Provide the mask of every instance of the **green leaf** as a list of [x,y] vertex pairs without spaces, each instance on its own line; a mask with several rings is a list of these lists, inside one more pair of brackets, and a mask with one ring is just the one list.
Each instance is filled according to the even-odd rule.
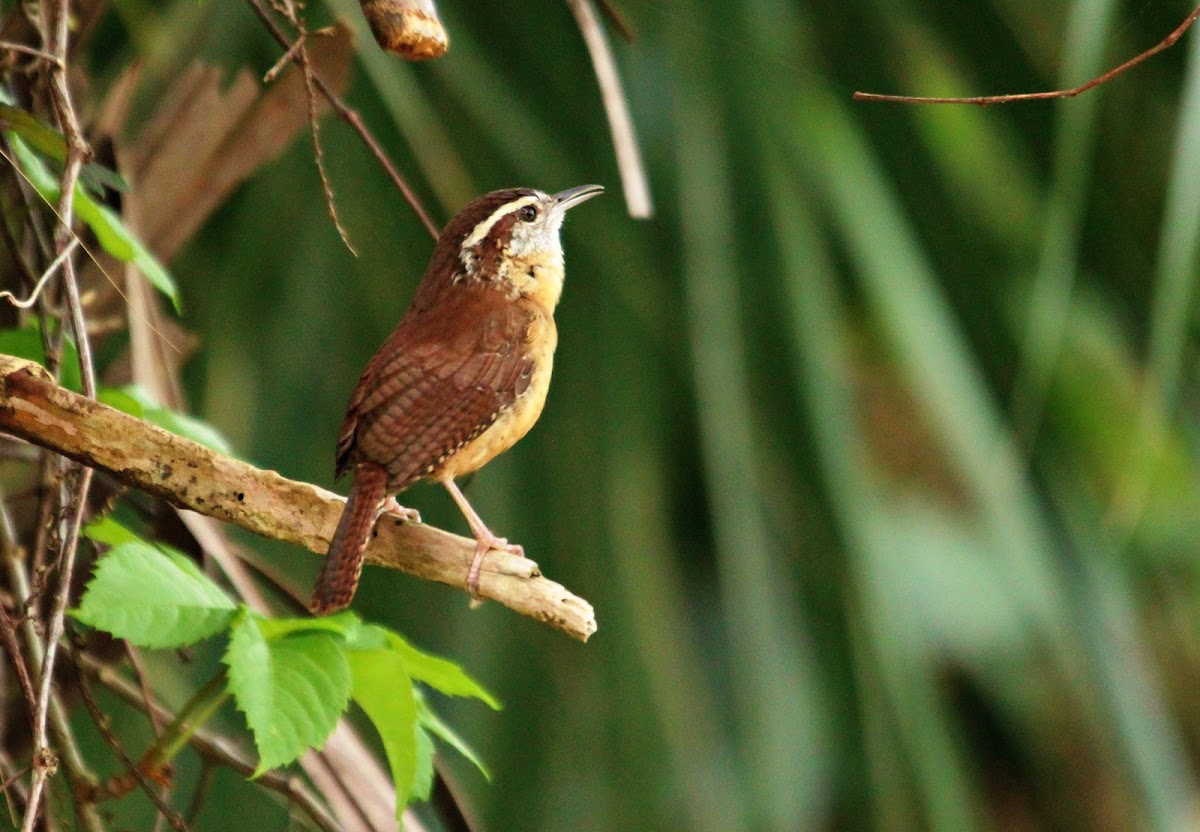
[[[18,329],[8,329],[0,330],[0,352],[38,363],[43,366],[47,365],[40,328],[35,324]],[[79,362],[74,342],[67,338],[63,344],[63,352],[60,363],[60,384],[68,389],[78,392],[82,389]]]
[[267,619],[247,613],[234,622],[229,646],[224,659],[229,669],[229,687],[253,734],[260,759],[256,775],[291,762],[306,750],[322,746],[346,708],[350,692],[350,672],[339,639],[325,632],[300,633],[277,639],[268,639],[262,630]]
[[220,432],[205,422],[162,406],[137,385],[128,385],[122,388],[101,387],[96,396],[102,403],[145,420],[171,432],[189,439],[227,456],[235,456],[230,443]]
[[39,121],[36,117],[24,110],[6,103],[0,103],[0,128],[15,132],[30,146],[42,154],[61,162],[65,161],[66,151],[66,142],[62,134]]
[[[22,137],[28,144],[40,153],[60,163],[66,162],[66,141],[62,134],[37,119],[26,111],[6,103],[0,103],[0,129],[12,130]],[[96,162],[91,162],[84,165],[81,170],[81,176],[94,186],[106,186],[120,192],[127,192],[129,188],[128,183],[116,172]]]
[[259,626],[265,638],[274,640],[297,634],[320,632],[336,634],[345,638],[347,633],[357,630],[361,625],[357,615],[347,609],[334,615],[317,618],[310,617],[302,618],[280,618],[260,619]]
[[[82,187],[77,187],[74,200],[75,212],[91,229],[104,249],[119,260],[134,263],[153,286],[170,299],[177,313],[181,312],[181,299],[174,280],[151,253],[123,224],[118,215],[105,206],[96,202]],[[57,204],[61,190],[59,181],[52,175],[41,160],[15,131],[6,131],[12,151],[18,163],[34,187],[47,202]]]
[[165,547],[159,548],[140,541],[130,541],[116,546],[101,558],[78,608],[71,614],[82,622],[142,647],[167,648],[189,645],[214,634],[227,627],[236,609],[235,603],[190,560],[180,553]]
[[89,522],[82,530],[83,535],[91,541],[113,547],[132,542],[144,542],[142,538],[112,518],[107,515],[96,520]]
[[414,727],[415,753],[415,767],[413,783],[410,794],[412,800],[427,801],[431,793],[435,774],[434,757],[435,750],[433,741],[429,734],[418,722]]
[[352,679],[352,696],[371,721],[379,735],[386,753],[397,797],[397,818],[401,815],[417,784],[417,721],[413,688],[402,658],[393,650],[351,651],[346,653]]
[[419,725],[426,729],[454,749],[476,767],[486,779],[491,780],[490,772],[485,766],[475,750],[456,732],[434,712],[419,689],[414,689],[414,694]]
[[146,411],[146,420],[166,430],[189,439],[226,456],[235,456],[232,446],[223,434],[214,427],[203,420],[163,407],[156,407]]
[[464,671],[460,666],[448,660],[425,653],[414,647],[400,635],[384,628],[378,628],[386,634],[390,648],[399,654],[403,660],[408,673],[414,680],[422,682],[447,695],[476,698],[484,702],[496,711],[502,707],[497,699]]
[[126,389],[101,386],[97,391],[97,399],[103,404],[138,418],[144,418],[145,408],[142,402],[136,397],[131,395]]
[[375,651],[391,649],[391,641],[392,631],[378,625],[363,623],[360,620],[359,627],[346,631],[347,649],[354,651]]

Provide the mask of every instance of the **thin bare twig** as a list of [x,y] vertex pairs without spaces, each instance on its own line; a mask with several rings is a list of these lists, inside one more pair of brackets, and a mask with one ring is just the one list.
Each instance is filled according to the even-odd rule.
[[[165,818],[177,832],[188,832],[188,826],[182,817],[160,797],[153,785],[139,766],[125,750],[123,746],[112,731],[107,718],[100,709],[92,690],[90,681],[85,673],[79,673],[78,678],[79,689],[86,708],[105,742],[125,767],[128,773],[156,807],[161,817]],[[79,653],[69,639],[66,643],[70,659],[79,668],[82,664]],[[152,709],[147,708],[153,722],[155,716]]]
[[49,52],[26,45],[7,41],[0,41],[0,51],[11,51],[29,55],[40,59],[49,63],[54,66],[62,66],[63,63],[61,58]]
[[351,243],[338,215],[331,183],[325,167],[323,147],[320,140],[320,131],[317,110],[317,96],[314,87],[312,64],[307,48],[308,33],[305,21],[292,0],[271,3],[289,22],[297,34],[295,42],[264,78],[264,84],[283,66],[286,60],[297,63],[301,71],[305,87],[311,140],[314,158],[330,218],[343,244],[352,255],[358,255]]
[[69,782],[79,824],[87,832],[104,832],[104,822],[92,798],[97,780],[87,765],[75,736],[65,708],[56,690],[49,701],[49,721],[59,753],[58,758]]
[[[36,694],[24,655],[19,646],[14,622],[4,607],[0,604],[0,637],[16,671],[19,685],[25,699],[29,717],[31,734],[33,729],[32,718],[36,704]],[[0,558],[6,559],[24,557],[17,543],[16,535],[8,508],[0,493]]]
[[[28,805],[22,832],[31,832],[36,821],[39,795],[60,760],[52,756],[47,738],[47,721],[53,721],[58,748],[72,784],[72,794],[76,801],[77,814],[90,832],[101,832],[103,826],[91,800],[91,789],[95,778],[90,774],[74,741],[70,726],[53,685],[53,667],[57,652],[57,642],[47,642],[38,662],[41,682],[34,717],[34,758],[47,760],[47,764],[35,764]],[[54,634],[61,640],[74,553],[78,542],[78,531],[84,504],[80,500],[68,521],[68,536],[64,538],[63,559],[59,574],[60,586],[54,601],[47,638]],[[82,495],[92,475],[91,469],[79,465],[77,475],[84,485],[76,488],[75,493]]]
[[276,62],[264,75],[262,81],[266,85],[271,84],[283,70],[286,66],[294,61],[298,50],[306,42],[306,37],[298,37],[292,44],[280,57]]
[[[269,771],[252,780],[255,784],[280,794],[298,807],[324,832],[340,832],[339,826],[327,810],[299,778],[287,776],[274,771]],[[81,655],[79,669],[94,676],[98,682],[118,695],[132,706],[141,710],[154,710],[164,721],[173,722],[176,716],[154,701],[146,703],[136,685],[125,678],[113,668],[104,664],[87,655]],[[206,762],[227,767],[247,777],[252,777],[258,769],[256,763],[228,742],[202,729],[191,734],[188,741]]]
[[0,300],[7,299],[14,306],[21,309],[29,309],[37,302],[44,287],[70,256],[79,244],[79,237],[73,237],[68,245],[58,254],[35,284],[28,298],[20,299],[12,292],[5,290],[0,292]]
[[[72,793],[76,800],[77,815],[81,826],[88,832],[103,832],[103,822],[89,798],[97,780],[88,768],[72,732],[71,726],[57,693],[52,691],[47,704],[48,721],[53,728],[62,763],[72,787]],[[5,546],[2,552],[11,592],[19,598],[31,597],[32,593],[28,572],[24,561],[13,547]],[[33,783],[37,782],[38,772],[43,771],[43,779],[53,773],[60,761],[46,745],[34,746],[33,779],[26,801],[26,825],[33,816]],[[26,662],[35,669],[44,666],[44,645],[39,637],[32,617],[26,617],[21,623],[21,631],[26,649]],[[6,535],[12,531],[5,519]]]
[[23,777],[31,771],[32,765],[24,767],[16,772],[0,784],[0,792],[7,793],[8,789],[16,783]]
[[29,715],[31,719],[36,705],[36,695],[28,669],[17,641],[15,629],[12,619],[4,608],[0,605],[0,637],[16,671],[18,682],[27,704]]
[[[130,642],[126,641],[125,646],[126,654],[129,659],[139,686],[142,691],[144,699],[148,702],[152,699],[152,693],[139,653]],[[156,738],[160,736],[165,726],[153,709],[147,708],[147,712],[149,716],[153,733]]]
[[1200,16],[1200,7],[1197,7],[1174,31],[1156,45],[1113,69],[1078,86],[1067,89],[1040,92],[969,97],[926,97],[857,92],[853,93],[853,100],[858,101],[918,104],[970,104],[982,106],[1015,102],[1072,98],[1109,81],[1121,74],[1174,45]]
[[[66,65],[70,0],[60,0],[56,8],[43,7],[43,43],[49,53],[59,60],[51,63],[50,76],[51,100],[66,141],[66,160],[62,177],[58,212],[60,224],[54,236],[57,256],[67,252],[71,242],[75,187],[88,149],[83,139],[66,80]],[[35,759],[49,749],[46,732],[53,689],[55,660],[62,635],[80,529],[92,476],[92,469],[80,466],[76,469],[65,505],[66,526],[58,561],[58,589],[53,599],[40,667],[40,685],[34,717],[33,744]],[[94,399],[96,390],[92,357],[73,264],[69,254],[62,262],[68,309],[75,337],[85,395]],[[35,766],[22,832],[33,832],[49,767]],[[82,818],[89,814],[85,800],[76,794],[77,807]]]
[[0,234],[3,238],[6,246],[10,251],[23,276],[31,287],[35,286],[39,281],[39,277],[31,265],[15,235],[9,225],[7,213],[0,217]]
[[310,126],[310,134],[314,158],[330,218],[343,244],[352,255],[357,257],[357,252],[351,243],[338,215],[332,186],[324,163],[324,152],[320,137],[320,130],[317,109],[317,100],[312,67],[306,44],[307,36],[302,18],[296,16],[296,25],[299,31],[299,64],[301,68],[305,86]]
[[[131,300],[120,285],[109,273],[93,251],[92,251],[72,229],[68,245],[79,247],[121,298],[132,308]],[[31,187],[27,175],[8,152],[0,148],[0,155],[18,174],[18,180],[22,185]],[[177,353],[181,353],[180,348],[168,339],[162,336],[163,343]],[[60,223],[60,227],[69,227],[70,223],[64,223],[62,215],[51,206],[50,208]],[[62,264],[64,269],[74,275],[74,265],[69,258]],[[143,321],[158,335],[163,336],[150,322],[143,317]],[[37,225],[31,221],[37,214],[30,213],[31,223]],[[46,351],[48,357],[52,354],[48,347]],[[90,363],[90,345],[89,348],[89,365]],[[136,314],[142,315],[141,311]]]
[[648,179],[642,160],[635,131],[614,58],[591,0],[567,0],[590,54],[607,115],[629,214],[635,218],[649,218],[654,214]]
[[[190,824],[194,824],[198,818],[203,808],[203,804],[214,781],[217,765],[208,759],[204,759],[202,768],[194,790],[191,802],[185,816],[185,821]],[[150,709],[156,712],[158,709]]]
[[[409,185],[400,175],[378,141],[364,124],[357,112],[345,104],[319,75],[313,74],[313,81],[317,89],[333,108],[359,135],[377,161],[384,169],[432,236],[436,239],[439,233],[437,228]],[[291,50],[293,45],[272,18],[259,0],[246,0],[273,37],[285,51]],[[299,61],[298,57],[294,56],[292,61]]]

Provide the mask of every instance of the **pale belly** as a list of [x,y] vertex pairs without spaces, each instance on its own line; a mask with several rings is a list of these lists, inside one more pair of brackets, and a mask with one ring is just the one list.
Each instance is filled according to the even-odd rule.
[[477,470],[498,455],[509,449],[529,431],[541,415],[548,393],[557,338],[555,326],[551,319],[545,319],[531,326],[529,342],[538,351],[534,361],[534,371],[527,389],[489,428],[451,457],[436,476],[457,478]]

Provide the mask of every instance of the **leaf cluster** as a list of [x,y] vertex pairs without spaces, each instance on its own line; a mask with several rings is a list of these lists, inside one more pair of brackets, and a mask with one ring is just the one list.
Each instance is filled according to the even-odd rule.
[[[87,175],[75,188],[74,209],[79,218],[89,227],[104,250],[120,261],[134,264],[152,285],[170,299],[176,312],[182,311],[181,299],[176,282],[162,264],[125,225],[117,214],[90,193],[86,186],[89,181],[123,190],[124,182],[114,172],[93,163],[85,168]],[[15,158],[10,160],[44,200],[51,205],[56,205],[61,195],[61,184],[42,157],[61,162],[66,156],[65,138],[30,114],[17,108],[0,91],[0,125]]]
[[437,716],[416,682],[448,695],[475,698],[498,710],[497,700],[453,662],[420,651],[393,630],[365,622],[349,611],[321,619],[266,617],[233,600],[189,558],[168,546],[148,542],[110,517],[91,524],[84,532],[94,542],[112,547],[101,559],[73,616],[79,621],[143,648],[178,649],[221,634],[229,640],[223,657],[227,675],[226,690],[246,719],[259,755],[258,773],[289,764],[310,748],[320,749],[352,701],[366,714],[381,738],[395,784],[399,813],[410,800],[427,800],[433,783],[433,737],[438,737],[487,772],[472,749]]

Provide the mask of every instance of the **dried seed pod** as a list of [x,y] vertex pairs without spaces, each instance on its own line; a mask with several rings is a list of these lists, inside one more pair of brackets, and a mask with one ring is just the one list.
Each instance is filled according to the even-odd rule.
[[448,50],[448,36],[438,16],[433,0],[359,0],[362,10],[376,40],[382,48],[412,61],[418,61],[442,56]]

